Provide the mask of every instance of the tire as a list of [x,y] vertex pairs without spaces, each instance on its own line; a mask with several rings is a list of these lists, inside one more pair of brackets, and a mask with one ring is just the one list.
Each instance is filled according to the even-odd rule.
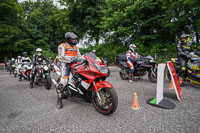
[[113,88],[102,88],[99,92],[101,98],[106,97],[104,102],[105,104],[106,105],[101,105],[99,101],[98,100],[97,94],[94,92],[93,91],[92,97],[92,101],[93,105],[98,112],[104,115],[109,115],[115,112],[117,108],[118,104],[118,98],[117,94]]
[[153,83],[157,83],[157,70],[155,70],[155,75],[153,74],[151,70],[148,72],[148,79]]
[[123,80],[127,80],[128,78],[127,76],[126,78],[125,70],[120,70],[119,74],[120,76]]
[[110,75],[110,69],[108,67],[108,72],[107,77],[111,76]]
[[17,75],[17,73],[14,73],[14,77],[18,76]]
[[30,81],[30,73],[29,71],[27,76],[29,81]]
[[45,87],[48,91],[50,89],[52,85],[52,81],[50,76],[48,75],[47,74],[45,81]]

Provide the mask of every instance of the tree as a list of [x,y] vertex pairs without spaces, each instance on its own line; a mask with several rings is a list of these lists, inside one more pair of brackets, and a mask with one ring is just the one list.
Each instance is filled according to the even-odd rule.
[[1,0],[0,3],[0,13],[1,17],[0,24],[0,37],[1,35],[0,41],[0,45],[1,57],[5,56],[4,57],[4,58],[5,59],[1,58],[1,61],[7,61],[9,57],[16,54],[16,53],[19,49],[15,43],[20,39],[22,32],[23,22],[21,18],[21,16],[22,10],[17,1],[18,0]]

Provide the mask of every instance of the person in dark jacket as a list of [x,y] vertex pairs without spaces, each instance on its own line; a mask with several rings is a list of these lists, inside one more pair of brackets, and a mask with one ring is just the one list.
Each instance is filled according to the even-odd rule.
[[192,43],[190,42],[190,38],[189,34],[182,34],[180,37],[180,41],[178,45],[177,46],[177,56],[180,64],[179,75],[180,76],[184,77],[184,75],[186,68],[187,63],[189,59],[190,59],[192,54],[195,54],[195,52],[192,46]]
[[35,78],[36,71],[39,65],[45,62],[48,63],[49,63],[49,61],[46,57],[42,55],[42,49],[41,48],[37,48],[36,51],[36,53],[33,57],[32,62],[33,66],[30,77],[30,88],[33,88],[34,76]]

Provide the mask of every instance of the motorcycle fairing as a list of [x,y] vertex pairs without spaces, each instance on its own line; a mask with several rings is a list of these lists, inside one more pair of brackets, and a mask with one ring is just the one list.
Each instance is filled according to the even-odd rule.
[[112,84],[108,83],[110,82],[104,81],[100,81],[96,82],[96,85],[94,87],[95,92],[97,92],[99,91],[99,89],[104,88],[113,88]]

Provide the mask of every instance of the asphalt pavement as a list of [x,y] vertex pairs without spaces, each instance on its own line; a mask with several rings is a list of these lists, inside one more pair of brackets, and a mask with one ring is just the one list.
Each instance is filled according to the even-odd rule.
[[[158,108],[145,103],[146,101],[151,98],[155,97],[156,93],[156,83],[151,83],[146,76],[141,80],[134,81],[133,83],[130,83],[126,80],[122,80],[119,76],[119,68],[115,67],[110,67],[111,74],[106,80],[112,84],[113,84],[118,96],[118,108],[112,115],[106,116],[99,114],[91,104],[75,98],[70,98],[63,101],[64,106],[61,110],[56,108],[56,92],[54,86],[49,90],[45,90],[44,86],[37,86],[35,85],[33,89],[29,89],[29,82],[26,80],[19,82],[18,79],[4,70],[0,70],[0,133],[72,133],[77,132],[86,133],[93,133],[95,132],[100,133],[104,132],[105,133],[160,133],[200,133],[200,85],[197,85],[189,83],[185,83],[185,87],[181,87],[183,94],[182,100],[178,102],[175,91],[168,89],[169,85],[169,81],[165,79],[164,98],[176,104],[175,109],[166,109]],[[138,99],[141,109],[137,110],[132,110],[130,107],[133,93],[137,93]],[[52,73],[52,77],[56,77],[55,73]]]

